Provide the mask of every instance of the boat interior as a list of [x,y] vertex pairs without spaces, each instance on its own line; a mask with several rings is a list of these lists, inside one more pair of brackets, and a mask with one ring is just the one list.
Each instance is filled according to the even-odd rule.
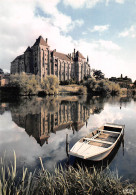
[[97,146],[107,148],[111,146],[116,141],[119,136],[122,129],[123,128],[118,128],[106,126],[104,126],[100,128],[99,129],[94,131],[85,137],[81,139],[80,138],[80,142],[88,143],[88,144]]

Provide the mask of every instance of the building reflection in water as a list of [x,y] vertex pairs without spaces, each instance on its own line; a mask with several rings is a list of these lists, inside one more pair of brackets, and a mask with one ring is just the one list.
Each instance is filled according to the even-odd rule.
[[84,104],[77,101],[61,101],[57,103],[56,104],[55,109],[46,109],[46,105],[44,104],[39,104],[39,107],[37,112],[27,112],[26,114],[23,112],[19,112],[20,109],[11,109],[12,116],[12,120],[19,126],[25,129],[25,130],[29,136],[33,136],[41,146],[46,142],[47,145],[50,135],[50,133],[55,133],[60,130],[69,129],[73,130],[73,133],[80,130],[85,124],[86,123],[87,125],[87,120],[89,117],[90,113],[90,109],[85,106]]
[[41,99],[34,98],[30,100],[27,99],[13,105],[13,103],[5,108],[4,104],[0,106],[1,115],[6,109],[10,109],[13,121],[20,127],[24,128],[28,135],[34,137],[41,146],[46,142],[48,145],[49,138],[51,133],[55,133],[60,130],[69,129],[73,131],[73,132],[78,131],[85,125],[87,126],[87,121],[91,113],[92,114],[99,114],[103,110],[105,102],[112,102],[112,104],[117,103],[120,107],[120,103],[125,106],[130,100],[127,98],[122,98],[118,97],[114,98],[104,98],[92,97],[94,98],[86,97],[87,98],[82,97],[81,99],[70,97],[56,97],[58,98],[52,97],[48,97],[44,99]]

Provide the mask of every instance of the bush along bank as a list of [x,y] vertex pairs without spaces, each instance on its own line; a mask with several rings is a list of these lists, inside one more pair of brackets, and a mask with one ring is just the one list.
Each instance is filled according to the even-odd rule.
[[41,81],[40,77],[35,75],[28,75],[24,73],[20,73],[22,74],[18,74],[12,75],[10,77],[10,81],[8,85],[6,87],[2,88],[1,87],[1,92],[3,95],[7,93],[7,95],[26,95],[26,96],[33,95],[41,94],[44,95],[50,94],[52,95],[58,93],[59,82],[56,76],[52,75],[48,76],[44,79]]
[[121,92],[120,86],[117,84],[108,80],[109,79],[96,80],[92,78],[89,78],[88,80],[84,82],[84,84],[87,88],[87,92],[91,94],[92,95],[99,95],[103,96],[108,95],[119,95]]
[[41,81],[40,77],[35,75],[30,75],[23,73],[19,74],[11,75],[10,79],[10,83],[5,87],[1,87],[1,95],[5,96],[7,95],[9,96],[24,95],[28,96],[33,95],[37,95],[41,96],[58,94],[58,93],[62,94],[66,94],[66,92],[71,95],[82,95],[87,94],[103,96],[108,95],[119,95],[121,92],[120,86],[117,84],[106,79],[97,80],[93,78],[87,78],[89,79],[83,81],[81,84],[75,85],[70,88],[73,90],[69,90],[69,89],[71,85],[64,85],[64,88],[61,84],[60,88],[58,78],[54,75],[47,76]]
[[112,172],[108,169],[104,172],[94,170],[91,174],[87,168],[83,168],[79,165],[77,170],[71,166],[70,166],[65,169],[61,167],[55,169],[53,173],[51,173],[44,168],[41,158],[40,157],[41,165],[42,169],[38,171],[32,172],[34,173],[28,171],[27,168],[23,168],[22,177],[18,177],[18,171],[16,167],[16,156],[14,152],[14,165],[7,166],[6,162],[1,158],[0,165],[0,194],[3,195],[17,195],[15,194],[22,195],[34,195],[36,194],[41,195],[45,194],[50,195],[75,195],[79,194],[80,195],[96,194],[103,195],[118,194],[123,194],[129,190],[133,191],[133,195],[136,190],[136,184],[131,184],[127,182],[121,182],[121,180],[118,176],[118,172]]

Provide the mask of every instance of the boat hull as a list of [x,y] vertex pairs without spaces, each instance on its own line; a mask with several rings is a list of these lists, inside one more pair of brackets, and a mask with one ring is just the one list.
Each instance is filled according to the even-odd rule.
[[[85,160],[98,161],[104,160],[112,151],[115,147],[121,138],[124,133],[124,126],[122,126],[122,128],[118,137],[112,146],[109,147],[104,149],[103,147],[101,148],[102,147],[97,148],[93,147],[92,149],[93,153],[92,153],[90,148],[90,155],[87,155],[88,153],[85,154],[86,151],[88,151],[89,146],[92,146],[88,144],[82,145],[85,144],[80,142],[82,141],[77,142],[77,144],[75,144],[69,153],[71,155]],[[103,144],[103,141],[99,141],[98,139],[98,142],[102,142]],[[115,134],[118,134],[118,132],[115,132]],[[111,142],[107,142],[105,143],[109,143]],[[97,143],[97,138],[96,141]],[[104,131],[106,131],[105,129]],[[107,132],[109,132],[108,130]]]
[[105,151],[105,152],[100,154],[86,159],[87,160],[96,161],[100,161],[105,159],[112,151],[115,147],[119,141],[119,139],[120,141],[123,136],[123,130],[119,137],[118,141],[112,148],[107,151]]
[[113,148],[111,149],[110,150],[98,155],[85,159],[87,160],[96,161],[100,161],[106,158],[111,152]]

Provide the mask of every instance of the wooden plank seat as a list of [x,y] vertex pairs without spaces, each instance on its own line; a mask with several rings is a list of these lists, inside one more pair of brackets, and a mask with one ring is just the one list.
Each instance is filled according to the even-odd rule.
[[114,142],[110,142],[102,140],[91,138],[84,138],[83,141],[91,141],[103,143],[112,145],[113,143]]
[[117,132],[105,130],[99,130],[100,132],[104,132],[112,134],[120,134],[120,132]]

